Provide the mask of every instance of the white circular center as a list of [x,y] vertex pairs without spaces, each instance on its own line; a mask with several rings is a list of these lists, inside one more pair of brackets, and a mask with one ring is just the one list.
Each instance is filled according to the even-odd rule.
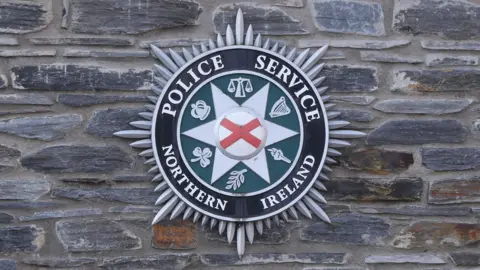
[[246,108],[237,108],[228,112],[218,119],[215,128],[215,132],[217,147],[228,157],[238,160],[243,160],[251,158],[258,154],[263,148],[266,142],[268,132],[265,126],[262,118],[258,117],[254,111]]

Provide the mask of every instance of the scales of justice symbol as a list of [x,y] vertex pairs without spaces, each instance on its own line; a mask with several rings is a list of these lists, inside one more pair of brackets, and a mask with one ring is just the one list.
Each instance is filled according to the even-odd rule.
[[[236,238],[236,245],[239,256],[244,254],[246,241],[253,243],[256,235],[260,235],[274,224],[279,225],[282,220],[298,219],[300,213],[308,218],[316,217],[328,223],[331,221],[321,207],[326,201],[321,193],[327,190],[323,182],[329,180],[328,174],[332,171],[329,164],[337,164],[336,157],[342,154],[337,150],[351,145],[347,140],[365,136],[365,134],[348,128],[349,122],[334,119],[340,115],[324,94],[328,88],[321,85],[326,78],[320,74],[324,64],[319,62],[329,46],[324,46],[310,54],[310,49],[299,51],[294,48],[280,47],[278,43],[273,43],[259,34],[255,37],[251,24],[245,32],[242,10],[238,9],[234,30],[228,24],[225,36],[218,34],[215,42],[210,39],[207,44],[182,49],[182,54],[170,49],[168,54],[152,44],[152,53],[158,61],[154,66],[155,73],[152,94],[149,98],[152,104],[146,106],[146,111],[139,114],[144,120],[131,122],[133,129],[116,132],[116,136],[136,140],[129,145],[142,151],[138,154],[146,159],[144,163],[152,167],[147,171],[152,174],[152,181],[157,184],[155,191],[159,192],[159,196],[155,204],[161,207],[154,218],[152,224],[168,219],[180,218],[193,220],[218,231],[221,236],[225,234],[229,244]],[[246,48],[274,56],[298,70],[311,86],[317,91],[316,95],[322,107],[322,117],[326,123],[322,130],[326,135],[325,141],[319,143],[325,146],[317,172],[303,192],[280,209],[273,212],[266,211],[253,218],[224,218],[194,206],[187,199],[180,196],[164,174],[155,141],[156,132],[154,123],[156,110],[172,81],[183,71],[183,67],[222,48],[240,48]],[[189,110],[194,111],[194,118],[202,122],[212,122],[214,136],[210,136],[211,147],[195,147],[191,153],[193,158],[187,162],[200,164],[201,169],[216,166],[212,157],[218,151],[234,163],[247,162],[261,153],[271,156],[275,161],[291,166],[296,166],[293,157],[285,155],[279,147],[269,147],[270,140],[279,134],[287,132],[288,128],[279,132],[270,124],[296,110],[285,105],[287,100],[282,95],[273,105],[263,112],[248,109],[249,106],[236,106],[236,110],[224,110],[221,115],[215,115],[215,121],[207,120],[209,116],[218,111],[219,104],[209,104],[204,100],[195,100],[187,104]],[[234,97],[249,100],[258,93],[244,77],[239,76],[225,89]],[[230,172],[229,179],[234,180],[238,189],[238,182],[247,181],[243,176],[249,173],[243,169]],[[258,169],[256,174],[262,174],[262,170]],[[230,191],[235,187],[232,181]],[[236,147],[240,143],[245,147]],[[246,170],[253,169],[247,165]],[[290,134],[297,132],[289,130]],[[269,179],[262,177],[264,181]]]

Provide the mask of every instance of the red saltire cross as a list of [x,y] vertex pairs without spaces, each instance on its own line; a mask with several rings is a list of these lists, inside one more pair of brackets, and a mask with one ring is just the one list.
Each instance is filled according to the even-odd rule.
[[245,140],[247,142],[256,148],[260,147],[261,140],[251,134],[250,132],[261,125],[259,120],[256,118],[253,120],[242,126],[234,123],[228,119],[224,118],[220,123],[220,125],[226,128],[232,132],[231,134],[220,142],[220,145],[225,149],[230,146],[237,141],[241,139]]

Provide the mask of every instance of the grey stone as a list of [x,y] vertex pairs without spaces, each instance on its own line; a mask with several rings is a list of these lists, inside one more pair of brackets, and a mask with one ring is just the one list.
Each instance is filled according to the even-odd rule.
[[86,133],[91,134],[98,137],[106,138],[110,137],[114,137],[113,133],[119,131],[132,129],[132,127],[129,123],[133,121],[142,120],[142,119],[139,115],[140,112],[144,112],[146,110],[143,108],[118,108],[114,109],[98,110],[94,112],[90,120],[86,129]]
[[66,183],[85,184],[102,184],[110,182],[105,179],[96,178],[92,177],[75,177],[73,178],[62,178],[59,180]]
[[369,256],[365,258],[365,263],[370,264],[403,264],[407,263],[412,264],[446,264],[446,261],[442,258],[438,256],[431,254],[397,254],[393,255],[375,255]]
[[328,191],[324,192],[325,197],[332,200],[345,201],[420,201],[423,190],[423,182],[421,178],[415,178],[399,177],[394,179],[384,178],[336,178],[332,181],[324,182],[324,183]]
[[[261,244],[272,245],[277,245],[286,243],[290,240],[291,236],[293,230],[299,227],[301,223],[295,220],[296,221],[284,222],[282,221],[279,226],[274,226],[270,229],[264,227],[264,231],[262,235],[255,235],[255,243]],[[228,242],[225,236],[223,234],[222,236],[218,234],[218,230],[214,229],[215,230],[208,230],[206,233],[206,239],[210,240],[227,243]],[[235,240],[232,242],[236,242]]]
[[425,41],[421,41],[421,46],[426,49],[437,50],[469,50],[476,51],[480,50],[480,42],[478,41],[461,41],[441,40],[423,40]]
[[142,0],[106,0],[101,2],[94,0],[70,0],[72,14],[70,24],[70,30],[76,33],[103,34],[141,34],[152,30],[191,25],[196,25],[198,17],[202,11],[200,4],[195,1],[179,0],[174,1],[168,0],[152,0],[145,2]]
[[472,212],[469,207],[431,207],[415,206],[411,206],[391,207],[357,207],[356,209],[360,212],[366,214],[387,214],[409,216],[469,216]]
[[146,49],[150,49],[150,45],[154,45],[157,47],[161,48],[182,47],[189,47],[193,45],[199,45],[203,43],[205,44],[209,41],[207,39],[189,38],[183,38],[181,39],[164,39],[156,40],[144,41],[140,42],[140,47]]
[[368,2],[353,0],[311,0],[311,10],[315,25],[320,31],[356,34],[371,36],[384,36],[385,34],[383,9],[381,5],[377,3]]
[[8,81],[7,77],[4,74],[0,74],[0,89],[6,88],[8,85]]
[[6,145],[0,145],[0,160],[5,161],[10,160],[10,159],[19,157],[21,153],[19,150],[5,146]]
[[149,101],[146,95],[109,95],[87,94],[58,94],[57,101],[62,104],[74,107],[90,106],[94,105],[116,103],[143,103]]
[[0,95],[0,104],[13,105],[53,105],[54,103],[55,102],[48,97],[44,95],[38,94],[28,93],[30,94],[4,94]]
[[399,54],[382,52],[370,51],[362,51],[361,50],[360,55],[362,61],[380,62],[391,63],[407,63],[414,64],[423,63],[424,61],[418,57],[414,57],[401,55]]
[[31,265],[36,267],[59,268],[74,268],[82,266],[94,264],[97,260],[96,258],[88,257],[81,257],[75,258],[77,257],[63,258],[43,258],[34,257],[30,258],[26,258],[22,260],[24,264]]
[[56,64],[47,64],[33,65],[15,66],[11,68],[12,85],[15,89],[30,90],[58,90],[62,91],[83,90],[149,90],[152,79],[152,71],[145,69],[133,69],[110,68],[98,66],[67,64],[58,63]]
[[376,97],[372,96],[330,96],[330,101],[334,103],[344,103],[358,105],[368,105],[372,103],[372,102],[376,100]]
[[461,112],[469,106],[474,101],[467,99],[416,99],[396,99],[380,101],[375,104],[373,108],[380,111],[388,113],[418,114],[425,114],[438,115]]
[[295,7],[300,8],[304,6],[304,0],[279,0],[281,1],[277,1],[274,5],[279,6],[291,7]]
[[50,191],[50,183],[46,180],[42,179],[12,180],[8,180],[2,179],[0,182],[0,200],[35,200],[39,198]]
[[328,50],[322,57],[321,59],[324,60],[335,60],[346,59],[346,57],[343,52],[339,51],[334,51]]
[[416,92],[426,92],[449,91],[455,91],[480,90],[480,69],[458,68],[452,68],[454,69],[434,70],[402,70],[394,72],[393,74],[391,90],[395,91]]
[[334,111],[337,111],[341,113],[338,119],[340,120],[344,120],[357,122],[361,122],[365,123],[368,122],[372,122],[374,118],[372,114],[368,111],[357,110],[351,109],[344,109],[338,110],[338,109]]
[[62,1],[62,13],[61,28],[66,29],[68,29],[68,19],[70,16],[70,2],[69,0],[66,0]]
[[0,211],[0,224],[6,224],[11,223],[14,219],[15,218],[11,215],[7,213],[1,213]]
[[57,38],[53,37],[36,37],[34,38],[29,38],[28,41],[33,44],[38,45],[74,45],[97,46],[111,46],[115,47],[134,46],[134,40],[126,38],[118,38],[96,37],[61,37]]
[[472,123],[470,131],[474,138],[480,139],[480,119],[475,119]]
[[308,267],[306,268],[301,269],[303,270],[367,270],[369,269],[358,267]]
[[15,170],[15,166],[7,165],[0,164],[0,172],[10,172],[14,170]]
[[8,49],[2,49],[4,50],[0,50],[0,57],[44,57],[55,56],[56,54],[56,50],[45,50],[25,49],[20,49],[16,50]]
[[408,169],[414,162],[413,153],[375,148],[367,148],[351,150],[350,148],[345,150],[342,156],[338,157],[338,160],[342,166],[350,170],[359,171],[364,171],[375,174],[381,175],[385,175],[393,172],[397,173]]
[[116,182],[151,182],[153,178],[154,177],[150,174],[142,174],[138,175],[119,175],[115,177],[114,177],[113,181]]
[[473,179],[450,179],[439,181],[431,182],[429,191],[428,200],[428,204],[450,204],[471,203],[480,202],[480,179],[475,178]]
[[200,255],[200,261],[207,266],[225,266],[248,265],[259,265],[270,264],[291,263],[314,264],[335,264],[339,265],[346,264],[349,255],[345,253],[312,253],[259,253],[247,254],[240,258],[235,254],[204,254]]
[[329,87],[329,93],[346,92],[368,92],[376,90],[378,87],[378,83],[377,72],[376,68],[367,66],[359,66],[337,65],[326,65],[322,72],[323,76],[327,76],[324,85]]
[[186,253],[181,253],[163,254],[165,253],[152,256],[145,257],[137,256],[127,256],[111,258],[105,258],[99,266],[103,269],[112,270],[116,270],[145,269],[168,270],[179,269],[183,269],[194,262],[197,258],[197,256],[192,254]]
[[374,40],[331,40],[309,39],[301,39],[297,41],[300,48],[321,47],[328,44],[330,47],[341,48],[366,49],[374,49],[376,50],[393,48],[403,46],[410,44],[410,40],[388,40],[384,41]]
[[14,46],[19,45],[18,40],[16,38],[10,37],[0,37],[0,45],[3,46]]
[[45,240],[44,236],[45,232],[42,228],[35,225],[25,225],[21,226],[16,226],[0,227],[0,253],[28,252],[35,252],[39,250],[44,244]]
[[30,155],[21,158],[20,163],[25,167],[37,171],[51,173],[82,172],[111,172],[120,169],[126,169],[132,166],[133,159],[126,153],[118,147],[112,146],[99,147],[83,145],[61,145],[48,147]]
[[422,160],[422,165],[429,169],[436,171],[457,171],[472,170],[480,168],[480,148],[465,147],[463,148],[422,148],[420,152]]
[[434,143],[461,143],[465,141],[467,132],[466,128],[457,120],[392,120],[384,123],[373,131],[367,135],[366,145],[386,145],[391,144],[410,145]]
[[299,35],[308,34],[307,30],[303,29],[300,21],[294,18],[279,8],[267,5],[261,5],[253,3],[238,3],[236,4],[231,4],[221,5],[216,8],[213,14],[213,19],[214,29],[216,33],[225,34],[226,29],[228,24],[234,27],[237,10],[241,8],[244,18],[245,26],[251,24],[255,32],[264,35]]
[[464,55],[456,55],[434,54],[428,54],[426,57],[426,66],[431,67],[437,67],[460,66],[473,66],[478,65],[478,56]]
[[386,223],[383,219],[364,216],[356,214],[345,214],[331,219],[332,223],[328,224],[323,222],[319,223],[315,223],[306,227],[301,230],[300,238],[305,241],[312,242],[342,244],[365,245],[381,246],[385,245],[386,240],[390,235],[390,225]]
[[162,207],[148,206],[141,206],[129,205],[127,206],[117,206],[109,208],[108,212],[113,213],[153,213],[158,212],[161,208]]
[[27,209],[25,210],[44,208],[54,208],[64,206],[64,204],[58,202],[38,201],[11,201],[9,202],[0,202],[0,209]]
[[477,16],[480,12],[480,5],[475,4],[467,1],[439,0],[421,0],[417,1],[401,0],[395,1],[392,27],[398,31],[410,33],[415,35],[420,34],[436,34],[445,37],[459,40],[476,38],[480,37],[480,21]]
[[17,269],[16,265],[16,261],[15,260],[7,259],[0,259],[0,269],[3,270],[15,270]]
[[20,115],[27,114],[36,114],[48,112],[53,112],[53,110],[52,109],[48,109],[42,108],[40,109],[14,109],[10,110],[0,111],[0,116]]
[[59,240],[65,249],[69,252],[95,251],[114,250],[133,250],[140,249],[142,246],[140,238],[124,228],[116,222],[103,218],[99,219],[84,219],[62,220],[56,222],[56,233]]
[[20,216],[19,219],[21,221],[29,221],[47,219],[56,218],[75,217],[86,216],[97,215],[101,215],[102,211],[100,209],[96,208],[79,208],[75,209],[72,209],[55,211],[37,212],[30,216]]
[[454,253],[450,253],[450,257],[455,265],[458,266],[480,266],[480,253],[466,252],[458,252]]
[[47,0],[35,1],[4,0],[0,4],[0,12],[2,15],[0,19],[0,33],[6,33],[23,34],[38,31],[46,27],[51,21],[53,16],[52,13],[52,2]]
[[64,137],[72,130],[77,127],[82,123],[82,119],[81,115],[73,114],[64,114],[66,115],[42,116],[17,118],[0,121],[0,132],[18,136],[29,139],[37,139],[45,141],[53,141]]
[[69,188],[57,188],[52,190],[52,197],[57,198],[65,198],[83,201],[92,201],[101,200],[119,202],[135,204],[148,205],[154,204],[159,194],[154,192],[152,188],[105,188],[91,189]]
[[105,58],[141,58],[150,57],[150,52],[143,50],[96,50],[74,49],[65,49],[63,55],[65,57],[82,57]]

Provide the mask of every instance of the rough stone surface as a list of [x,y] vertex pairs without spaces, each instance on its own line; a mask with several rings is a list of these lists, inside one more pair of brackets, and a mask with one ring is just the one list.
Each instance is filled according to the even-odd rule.
[[394,144],[409,145],[433,143],[460,143],[465,141],[467,132],[466,128],[457,120],[393,120],[385,123],[378,127],[367,136],[366,143],[368,145],[379,145]]
[[162,207],[150,206],[139,206],[129,205],[127,206],[118,206],[109,208],[108,212],[115,213],[154,213],[158,212],[161,208]]
[[[277,245],[287,243],[291,237],[292,231],[299,227],[301,223],[299,221],[295,221],[285,222],[281,221],[279,226],[273,226],[269,229],[265,227],[262,235],[255,235],[255,243],[263,244],[268,245]],[[214,229],[215,230],[206,230],[206,239],[210,240],[227,243],[228,242],[225,236],[221,236],[218,234],[218,230]],[[235,240],[231,242],[237,242]]]
[[436,171],[456,171],[471,170],[480,168],[480,148],[474,148],[467,147],[463,148],[422,148],[420,152],[422,159],[422,165],[429,169]]
[[61,91],[84,90],[148,90],[151,85],[152,77],[152,71],[145,69],[130,69],[110,68],[98,66],[67,64],[58,63],[56,64],[45,64],[35,65],[15,66],[11,68],[12,86],[16,89],[27,90],[52,90]]
[[360,212],[366,214],[390,214],[394,215],[415,216],[469,216],[472,212],[470,208],[466,207],[434,207],[412,206],[403,206],[399,207],[357,207],[356,209]]
[[37,267],[58,268],[74,268],[82,266],[94,264],[98,260],[94,258],[83,257],[75,258],[76,257],[70,258],[38,258],[34,257],[30,258],[23,259],[23,263]]
[[53,141],[64,137],[83,122],[81,115],[75,114],[65,114],[63,115],[29,117],[17,118],[1,121],[0,122],[0,132],[18,136],[29,139],[37,139],[45,141]]
[[55,102],[48,97],[44,95],[31,93],[33,94],[4,94],[0,95],[0,104],[11,105],[53,105],[54,103]]
[[1,213],[0,211],[0,224],[6,224],[11,223],[14,219],[15,218],[11,215],[7,213]]
[[18,40],[16,38],[6,37],[0,37],[0,45],[5,46],[14,46],[19,45]]
[[375,40],[331,40],[309,39],[301,39],[297,41],[300,48],[321,47],[328,44],[330,47],[339,48],[367,49],[376,49],[374,50],[383,49],[388,49],[403,46],[410,44],[410,40],[389,40],[385,41]]
[[256,265],[286,263],[318,264],[345,264],[347,259],[348,254],[342,253],[293,253],[289,254],[279,253],[254,253],[252,254],[248,254],[240,258],[235,254],[204,254],[200,255],[200,259],[203,264],[209,266],[224,266],[247,265]]
[[58,238],[66,250],[70,252],[94,251],[111,250],[133,250],[142,248],[141,240],[131,232],[125,229],[116,222],[103,218],[101,219],[85,219],[63,220],[56,222],[56,231]]
[[332,223],[331,224],[323,223],[315,223],[302,229],[300,236],[302,240],[310,242],[329,243],[337,243],[359,245],[364,245],[383,246],[390,234],[390,225],[386,223],[383,219],[364,216],[356,214],[345,214],[331,219]]
[[261,5],[250,3],[241,3],[237,4],[219,5],[214,12],[213,17],[213,21],[215,32],[218,33],[225,34],[226,29],[228,24],[234,26],[238,8],[241,8],[243,13],[245,23],[247,26],[251,24],[255,32],[267,35],[296,35],[309,34],[302,26],[301,22],[288,14],[280,8],[265,5]]
[[105,138],[114,137],[113,133],[123,130],[128,130],[133,128],[129,123],[133,121],[143,120],[139,115],[140,112],[144,112],[146,110],[143,108],[118,108],[114,109],[99,110],[94,112],[90,120],[86,129],[86,132],[95,136]]
[[45,241],[44,236],[44,230],[36,225],[25,225],[21,226],[16,226],[0,227],[0,253],[27,252],[36,252],[43,246]]
[[459,66],[474,66],[478,65],[478,56],[464,55],[432,54],[428,54],[426,57],[426,66],[431,67],[438,67]]
[[2,89],[7,87],[8,83],[8,79],[7,78],[4,74],[0,74],[0,88],[2,88]]
[[193,249],[197,247],[197,243],[196,224],[189,220],[168,220],[162,221],[158,223],[153,226],[153,231],[152,246],[156,248],[163,249],[171,249],[175,250],[182,249]]
[[480,5],[465,1],[441,0],[421,0],[417,1],[401,0],[395,0],[394,12],[393,28],[400,31],[413,34],[437,34],[448,38],[461,40],[480,37],[480,20],[477,19],[480,12]]
[[369,2],[352,0],[311,0],[311,10],[317,30],[323,31],[341,33],[347,33],[371,36],[385,36],[384,17],[381,4]]
[[0,200],[35,200],[39,198],[50,191],[50,183],[46,180],[42,179],[10,180],[0,179]]
[[419,178],[411,178],[399,177],[394,179],[382,178],[336,178],[332,181],[323,182],[328,190],[324,194],[327,198],[340,201],[420,201],[423,188],[423,181]]
[[37,114],[49,112],[53,112],[53,110],[51,109],[39,108],[41,109],[16,109],[4,110],[0,111],[0,116],[21,115],[26,114]]
[[295,7],[300,8],[304,6],[304,0],[281,0],[274,4],[275,5],[280,6],[291,7]]
[[122,175],[116,176],[113,180],[113,181],[118,182],[151,182],[153,177],[151,176],[153,175],[145,174],[140,174],[138,175]]
[[51,208],[59,207],[63,206],[63,204],[58,202],[40,201],[11,201],[9,202],[0,202],[0,209],[6,209],[10,210],[17,209],[24,209],[28,210],[32,209]]
[[480,239],[480,224],[440,222],[420,221],[413,224],[402,230],[400,234],[397,235],[393,238],[392,245],[397,248],[407,249],[416,248],[438,248],[447,247],[445,248],[460,247],[476,244]]
[[475,119],[474,121],[473,119],[470,130],[473,137],[477,139],[480,139],[480,119]]
[[396,255],[377,255],[369,256],[365,258],[365,263],[370,264],[401,264],[407,263],[414,264],[446,264],[446,261],[442,258],[438,256],[431,254],[400,254]]
[[385,174],[407,170],[414,162],[413,153],[395,151],[372,148],[367,149],[363,149],[351,151],[346,151],[345,155],[344,155],[339,158],[343,166],[351,170],[360,171],[366,171],[377,174]]
[[457,252],[455,253],[450,253],[450,257],[455,265],[458,266],[480,266],[480,255],[479,253],[467,252]]
[[56,54],[56,50],[46,50],[26,49],[20,49],[16,50],[10,49],[3,49],[5,50],[0,50],[0,57],[42,57],[55,56]]
[[74,107],[90,106],[94,105],[116,103],[145,103],[149,101],[145,95],[104,95],[82,94],[58,94],[57,101],[62,104]]
[[152,188],[110,188],[88,189],[66,188],[57,188],[52,190],[52,196],[55,198],[65,198],[84,201],[91,201],[102,200],[136,204],[140,204],[153,205],[158,197],[158,193],[155,193]]
[[184,38],[182,39],[164,39],[156,40],[144,41],[140,42],[140,47],[146,49],[150,49],[150,45],[154,45],[157,47],[161,48],[182,47],[189,47],[193,45],[207,44],[208,40],[207,39],[189,38]]
[[183,269],[192,263],[196,259],[196,255],[185,253],[177,253],[173,254],[159,254],[152,256],[147,257],[135,256],[127,256],[111,258],[105,258],[100,265],[101,269],[116,270],[144,269],[155,269],[162,270],[179,269]]
[[372,96],[330,96],[330,101],[334,103],[344,103],[358,105],[368,105],[372,103],[372,102],[376,100],[376,97]]
[[423,40],[425,41],[421,41],[421,45],[424,49],[439,50],[469,50],[476,51],[480,50],[480,42],[476,41],[461,41],[441,40]]
[[451,179],[447,180],[437,181],[430,183],[429,195],[428,198],[428,203],[433,204],[450,204],[467,203],[471,203],[480,202],[480,179],[470,179],[466,180],[458,179]]
[[328,65],[323,69],[322,73],[326,78],[324,85],[329,87],[329,93],[344,92],[368,92],[376,90],[378,86],[378,81],[376,68],[367,66]]
[[0,259],[0,269],[3,270],[15,270],[17,269],[17,265],[15,260],[7,259]]
[[95,37],[63,37],[59,38],[53,37],[37,37],[33,38],[29,38],[28,41],[33,44],[38,45],[74,45],[97,46],[112,46],[117,47],[130,46],[134,45],[134,40],[125,38],[117,38]]
[[52,3],[49,1],[29,1],[7,0],[0,3],[0,12],[2,15],[0,19],[0,33],[4,33],[23,34],[38,31],[46,27],[52,19]]
[[371,112],[367,111],[350,109],[336,109],[338,110],[334,110],[341,113],[339,117],[338,116],[338,120],[345,120],[351,122],[360,122],[364,123],[371,122],[375,119]]
[[25,167],[37,171],[51,173],[82,172],[111,172],[118,169],[126,169],[131,167],[132,158],[122,150],[115,146],[98,147],[83,145],[61,145],[48,147],[30,155],[21,158],[20,163]]
[[84,216],[99,215],[103,212],[100,209],[96,208],[80,208],[76,209],[73,209],[56,211],[36,212],[33,215],[29,216],[20,216],[19,219],[21,221],[29,221],[46,219],[57,218],[75,217]]
[[393,63],[406,63],[415,64],[422,63],[425,61],[419,57],[415,57],[402,55],[393,53],[389,53],[372,51],[362,51],[361,50],[360,55],[362,61],[378,62]]
[[4,145],[0,145],[0,161],[7,161],[13,158],[19,157],[21,153],[19,150],[12,148],[9,147]]
[[420,99],[399,99],[383,100],[376,103],[373,108],[380,111],[388,113],[418,114],[428,114],[437,115],[461,112],[465,109],[471,104],[472,104],[473,100],[465,99]]
[[[150,57],[150,52],[143,50],[93,50],[69,49],[65,49],[63,56],[66,57],[82,57],[105,58],[139,58]],[[1,51],[0,54],[1,57]]]
[[108,0],[99,2],[95,0],[71,0],[70,2],[72,13],[70,25],[70,30],[76,33],[103,34],[141,34],[152,30],[191,25],[196,25],[198,17],[202,11],[200,4],[194,1],[180,0],[151,0],[147,2],[140,0]]
[[394,72],[393,77],[393,83],[390,89],[394,91],[417,92],[427,92],[450,91],[455,91],[480,90],[480,69],[458,68],[454,68],[452,69],[426,70],[403,70]]

